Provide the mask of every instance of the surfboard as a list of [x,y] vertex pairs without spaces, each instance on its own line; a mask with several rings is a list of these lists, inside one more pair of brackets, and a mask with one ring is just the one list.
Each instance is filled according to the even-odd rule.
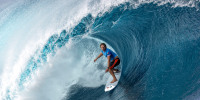
[[110,75],[107,81],[105,88],[105,92],[109,91],[115,88],[117,85],[119,81],[121,75],[121,71],[117,73],[114,73],[117,79],[117,81],[113,83],[110,83],[113,79],[114,78]]

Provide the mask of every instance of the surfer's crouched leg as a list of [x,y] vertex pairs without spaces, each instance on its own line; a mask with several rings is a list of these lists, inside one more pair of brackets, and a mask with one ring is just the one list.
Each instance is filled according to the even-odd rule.
[[113,83],[117,81],[117,79],[113,71],[114,71],[113,68],[118,65],[120,64],[120,59],[118,58],[114,60],[109,64],[112,65],[108,68],[109,70],[107,71],[109,71],[113,78],[113,80],[109,83]]
[[109,67],[109,71],[113,78],[113,80],[109,83],[113,83],[117,81],[117,79],[114,74],[113,69],[110,69]]
[[120,59],[118,58],[114,60],[110,63],[110,65],[109,69],[113,69],[115,67],[120,64]]
[[113,72],[117,73],[121,72],[117,69],[115,69],[113,68],[120,64],[120,59],[118,58],[114,60],[110,63],[110,65],[109,69],[113,69]]

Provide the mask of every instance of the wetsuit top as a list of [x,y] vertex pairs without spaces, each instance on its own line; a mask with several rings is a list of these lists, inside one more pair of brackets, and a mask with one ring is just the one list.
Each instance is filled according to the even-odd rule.
[[114,60],[114,59],[117,55],[111,50],[107,48],[106,47],[105,53],[102,49],[101,51],[105,57],[110,56],[110,59],[111,61]]

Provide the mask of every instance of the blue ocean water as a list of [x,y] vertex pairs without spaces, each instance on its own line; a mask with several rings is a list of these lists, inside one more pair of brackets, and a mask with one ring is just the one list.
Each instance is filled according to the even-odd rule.
[[[97,89],[98,92],[93,93],[94,90],[90,90],[85,89],[84,92],[78,90],[77,88],[78,93],[74,94],[73,99],[76,99],[76,95],[83,94],[79,98],[89,97],[93,95],[91,98],[95,99],[97,94],[97,96],[102,95],[102,97],[109,96],[110,99],[128,99],[132,100],[136,99],[155,100],[169,100],[176,99],[174,100],[182,99],[186,96],[190,95],[199,88],[199,71],[198,73],[199,65],[199,54],[200,48],[199,33],[200,13],[194,8],[189,8],[185,7],[181,8],[169,8],[171,4],[167,4],[159,7],[154,4],[147,4],[143,5],[136,9],[124,9],[129,7],[129,3],[123,4],[117,7],[113,8],[111,12],[104,14],[104,16],[95,19],[95,23],[93,24],[92,29],[97,32],[91,36],[105,41],[114,48],[119,55],[122,60],[122,64],[123,68],[119,86],[110,94],[109,93],[105,94],[104,92],[98,93],[102,88]],[[126,93],[120,96],[119,96],[123,90]],[[99,26],[97,25],[102,24]]]
[[[34,77],[39,77],[42,72],[36,73],[41,70],[53,76],[64,78],[67,76],[66,80],[70,81],[60,81],[64,84],[63,91],[69,91],[64,93],[61,99],[64,100],[178,100],[182,99],[191,100],[198,100],[199,98],[200,63],[200,11],[198,10],[199,2],[197,1],[195,7],[189,7],[185,6],[181,7],[173,7],[173,4],[167,3],[159,6],[154,3],[148,3],[142,4],[135,8],[131,2],[127,2],[121,3],[116,6],[112,6],[104,13],[101,12],[94,16],[90,13],[86,14],[74,27],[67,29],[62,29],[61,33],[49,35],[49,37],[41,47],[36,49],[32,55],[26,62],[25,66],[19,75],[16,85],[17,88],[12,93],[10,88],[6,88],[5,95],[1,96],[3,100],[13,100],[19,98],[29,90],[30,94],[33,88],[27,88],[33,79],[35,83],[34,88],[40,88],[41,83],[34,79]],[[118,86],[112,92],[104,92],[104,74],[102,73],[105,69],[106,62],[103,58],[98,62],[96,64],[90,65],[98,54],[100,50],[99,46],[100,42],[104,42],[117,53],[121,60],[121,65],[120,65],[122,73]],[[54,95],[45,91],[53,91],[55,90],[48,87],[39,91],[35,91],[44,93],[45,95],[38,93],[22,99],[27,100],[36,100],[37,98],[32,96],[44,97],[49,100],[49,98],[53,100]],[[55,73],[48,70],[52,68],[46,66],[53,62],[53,67],[57,67]],[[59,80],[50,77],[46,77],[50,79],[46,83],[57,81]],[[68,64],[66,61],[60,62],[60,59],[71,59]],[[73,69],[67,69],[75,66],[80,66]],[[76,81],[74,84],[68,85],[64,83],[72,83]],[[55,85],[55,89],[63,89]],[[59,71],[63,68],[69,71]],[[99,76],[95,76],[96,72],[101,74]],[[71,65],[75,63],[82,63],[78,65]],[[70,73],[71,70],[77,74]],[[73,77],[80,74],[81,75],[75,78]],[[94,86],[90,85],[90,84],[99,84]],[[98,69],[90,70],[94,67]],[[94,83],[92,79],[96,79]],[[98,79],[102,81],[98,83]],[[90,78],[92,74],[94,77]],[[66,51],[65,48],[69,48]],[[48,60],[49,58],[54,60]],[[93,70],[96,70],[95,74]],[[1,85],[2,88],[5,85]],[[66,90],[66,86],[69,86]],[[22,94],[18,93],[22,91]],[[71,44],[70,46],[65,46]],[[46,95],[51,95],[47,97]]]

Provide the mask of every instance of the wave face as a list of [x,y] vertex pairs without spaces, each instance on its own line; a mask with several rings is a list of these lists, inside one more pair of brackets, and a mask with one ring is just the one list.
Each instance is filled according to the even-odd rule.
[[[61,1],[57,2],[53,0],[43,1],[32,1],[26,0],[15,3],[3,0],[0,9],[0,29],[1,49],[0,54],[3,55],[0,59],[0,67],[0,81],[1,85],[0,90],[0,99],[5,100],[94,100],[98,99],[103,100],[175,100],[184,99],[189,100],[193,99],[195,100],[199,99],[200,63],[200,14],[199,7],[200,3],[197,1],[138,1],[89,1],[66,1]],[[104,73],[106,66],[106,58],[103,57],[94,63],[93,60],[100,53],[99,43],[104,42],[117,53],[121,60],[120,66],[122,73],[118,86],[111,92],[104,92],[105,83],[109,75]]]

